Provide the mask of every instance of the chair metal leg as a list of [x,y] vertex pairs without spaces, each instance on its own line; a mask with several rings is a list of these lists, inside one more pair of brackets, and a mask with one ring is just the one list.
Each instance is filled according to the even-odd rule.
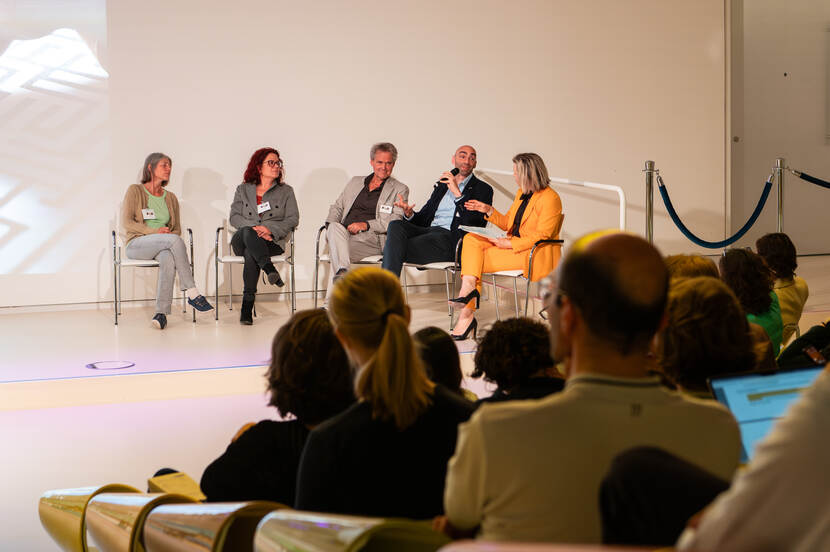
[[519,316],[518,293],[517,288],[517,278],[513,278],[514,295],[514,299],[515,313],[517,319]]
[[113,266],[113,276],[114,286],[113,295],[114,319],[114,323],[117,327],[118,323],[118,296],[119,290],[117,273],[119,266],[114,261]]
[[408,287],[406,279],[407,278],[406,273],[406,266],[402,267],[401,276],[401,282],[404,290],[405,296],[405,300],[408,304]]
[[448,303],[447,302],[449,321],[450,331],[452,330],[453,314],[454,309],[450,306],[449,301],[453,297],[449,294],[451,293],[448,270],[444,270],[446,292]]
[[216,256],[215,259],[215,310],[214,308],[215,314],[215,320],[218,321],[219,294],[218,274],[218,259]]
[[527,317],[528,313],[529,299],[530,295],[531,281],[529,277],[527,280],[526,290],[526,294],[524,310],[524,316]]
[[293,260],[293,251],[292,253],[292,261],[290,264],[290,271],[291,291],[290,289],[291,297],[291,311],[292,315],[296,312],[296,298],[295,275],[295,268]]
[[228,299],[229,311],[232,311],[232,296],[233,288],[232,279],[233,265],[229,265],[229,288]]
[[495,274],[492,274],[492,279],[494,299],[496,310],[497,320],[500,320],[500,315],[498,299],[498,291],[496,285],[496,279]]
[[[118,278],[118,311],[119,315],[123,315],[122,306],[122,290],[123,286],[121,266],[119,263]],[[120,258],[120,253],[119,256]]]

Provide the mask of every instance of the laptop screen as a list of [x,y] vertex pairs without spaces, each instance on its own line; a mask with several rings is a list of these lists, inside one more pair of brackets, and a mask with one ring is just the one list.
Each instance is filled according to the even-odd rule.
[[742,442],[742,454],[741,461],[745,463],[749,461],[754,453],[755,445],[768,434],[776,420],[784,415],[790,405],[804,389],[810,386],[823,369],[821,365],[793,370],[763,374],[753,373],[712,378],[709,383],[715,398],[729,409],[739,424]]

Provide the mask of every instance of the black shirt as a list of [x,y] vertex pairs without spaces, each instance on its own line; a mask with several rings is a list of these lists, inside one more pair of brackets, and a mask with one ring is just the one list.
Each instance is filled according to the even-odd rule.
[[500,402],[512,400],[538,399],[563,390],[565,384],[565,380],[561,378],[541,377],[535,377],[515,386],[507,392],[500,388],[489,397],[481,399],[477,402],[477,406],[486,402]]
[[374,177],[374,173],[364,178],[364,186],[358,194],[351,207],[342,224],[347,227],[354,222],[367,222],[376,218],[376,209],[382,189],[386,181],[384,179],[379,187],[372,191],[369,190],[369,185]]
[[366,402],[360,402],[314,429],[309,438],[301,461],[295,507],[302,510],[386,517],[405,517],[415,519],[427,519],[443,513],[443,496],[448,461],[455,451],[458,424],[467,420],[474,410],[474,405],[440,385],[436,385],[430,406],[413,425],[400,432],[392,422],[373,419],[370,405]]
[[296,478],[301,453],[310,431],[299,421],[280,422],[271,420],[264,420],[249,429],[227,447],[226,451],[206,468],[202,476],[200,485],[209,502],[228,501],[271,500],[291,506],[295,501]]

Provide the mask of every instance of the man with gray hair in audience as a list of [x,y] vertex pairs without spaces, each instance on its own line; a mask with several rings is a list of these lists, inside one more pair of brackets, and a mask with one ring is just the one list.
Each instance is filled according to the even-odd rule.
[[370,163],[373,170],[371,175],[353,177],[330,208],[326,221],[332,273],[335,280],[346,272],[352,262],[356,262],[370,256],[382,254],[388,225],[391,221],[402,219],[403,210],[394,205],[399,196],[405,201],[408,199],[409,190],[407,186],[391,176],[398,154],[396,147],[387,141],[372,145],[370,152]]
[[456,451],[449,463],[445,492],[445,519],[437,518],[436,525],[455,536],[475,533],[487,540],[574,542],[601,542],[601,524],[598,503],[600,482],[616,454],[639,445],[660,447],[729,480],[739,462],[740,438],[737,423],[727,410],[716,403],[687,397],[662,387],[658,378],[649,375],[649,343],[664,318],[669,276],[659,252],[641,237],[615,231],[604,231],[586,235],[575,242],[562,264],[549,278],[545,302],[550,328],[553,359],[564,363],[567,381],[564,391],[538,400],[482,406],[467,423],[460,425]]

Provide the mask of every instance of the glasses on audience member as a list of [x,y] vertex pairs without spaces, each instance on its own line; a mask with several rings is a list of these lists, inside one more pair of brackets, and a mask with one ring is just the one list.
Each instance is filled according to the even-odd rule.
[[284,166],[282,161],[280,160],[266,160],[265,163],[266,164],[270,167],[278,167],[282,168]]

